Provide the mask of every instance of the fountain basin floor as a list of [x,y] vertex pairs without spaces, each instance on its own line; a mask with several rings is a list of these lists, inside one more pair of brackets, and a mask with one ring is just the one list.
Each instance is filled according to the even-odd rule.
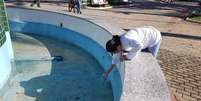
[[[27,34],[17,33],[15,32],[11,34],[12,40],[15,56],[15,75],[11,79],[9,85],[9,89],[5,93],[0,100],[3,101],[113,101],[113,95],[111,86],[110,82],[104,82],[102,76],[103,70],[96,60],[93,57],[83,50],[71,44],[49,38]],[[63,61],[58,62],[56,61],[43,61],[42,59],[51,57],[52,56],[63,56]],[[37,59],[41,59],[40,61],[36,61]]]

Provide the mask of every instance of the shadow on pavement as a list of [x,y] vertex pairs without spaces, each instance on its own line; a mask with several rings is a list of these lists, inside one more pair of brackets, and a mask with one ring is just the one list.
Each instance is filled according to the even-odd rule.
[[201,36],[185,35],[186,34],[178,34],[166,32],[161,32],[162,36],[165,36],[179,38],[189,39],[196,40],[200,40],[201,42]]
[[[134,9],[138,9],[136,8],[141,9],[148,9],[153,10],[153,9],[168,10],[174,10],[183,9],[187,9],[185,8],[191,9],[195,7],[197,7],[199,6],[193,3],[189,2],[189,5],[188,2],[175,2],[170,4],[168,3],[153,2],[151,1],[142,1],[144,2],[140,1],[134,1],[132,4],[132,6],[127,6],[127,8]],[[116,8],[120,8],[122,7],[116,6],[113,7]],[[125,6],[121,6],[124,8],[125,8]]]
[[[196,3],[189,2],[189,5],[188,2],[176,2],[171,4],[165,3],[155,2],[147,1],[139,2],[135,1],[134,3],[130,4],[129,4],[126,6],[114,6],[114,10],[110,10],[110,11],[118,13],[128,14],[132,14],[132,13],[136,14],[140,14],[155,15],[164,16],[181,17],[186,17],[186,13],[188,13],[192,10],[199,7]],[[171,12],[165,13],[167,12],[161,13],[149,12],[151,13],[140,12],[140,10],[171,10]],[[123,9],[126,8],[125,10],[120,10]],[[118,10],[115,10],[116,9]],[[134,10],[136,11],[133,11]]]
[[[164,36],[172,37],[179,38],[189,39],[196,40],[200,40],[201,42],[201,36],[196,36],[184,34],[179,34],[166,32],[161,32],[161,35]],[[124,29],[125,31],[129,31],[131,29]]]

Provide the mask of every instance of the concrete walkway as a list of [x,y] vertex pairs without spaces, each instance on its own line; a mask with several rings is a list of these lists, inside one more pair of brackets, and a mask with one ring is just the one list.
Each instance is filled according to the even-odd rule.
[[[93,20],[93,19],[97,19],[101,21],[104,21],[114,26],[120,27],[124,29],[129,29],[137,26],[141,26],[150,25],[155,27],[160,30],[163,34],[163,40],[161,48],[158,56],[158,60],[165,74],[169,86],[176,94],[178,101],[201,101],[201,76],[200,72],[201,68],[201,26],[198,24],[187,22],[183,20],[183,17],[186,16],[186,12],[197,6],[195,3],[188,3],[176,2],[176,4],[170,5],[166,4],[162,4],[155,2],[151,2],[143,3],[139,2],[130,7],[113,8],[113,9],[102,10],[82,9],[83,15],[78,15],[71,13],[67,12],[67,4],[58,4],[42,3],[42,8],[33,8],[36,9],[41,9],[55,11],[74,15],[79,16],[83,16]],[[29,7],[29,4],[25,3],[25,5],[16,5],[18,6],[22,6]],[[15,5],[14,3],[8,3],[8,5]]]

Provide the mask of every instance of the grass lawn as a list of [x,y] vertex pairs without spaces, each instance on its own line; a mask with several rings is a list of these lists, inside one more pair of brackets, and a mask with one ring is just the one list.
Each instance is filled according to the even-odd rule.
[[191,17],[190,19],[200,22],[201,22],[201,16],[197,16],[195,17]]

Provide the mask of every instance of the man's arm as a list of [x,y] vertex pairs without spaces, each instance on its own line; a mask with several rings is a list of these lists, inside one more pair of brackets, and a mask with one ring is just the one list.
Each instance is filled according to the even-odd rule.
[[116,65],[115,64],[111,64],[108,70],[105,72],[104,72],[103,76],[105,81],[108,77],[108,76]]
[[120,58],[120,62],[126,61],[130,61],[132,59],[129,59],[126,55],[122,55]]
[[143,47],[144,46],[140,43],[135,41],[133,41],[131,45],[132,48],[129,52],[125,57],[125,59],[130,60],[136,56],[141,50]]

